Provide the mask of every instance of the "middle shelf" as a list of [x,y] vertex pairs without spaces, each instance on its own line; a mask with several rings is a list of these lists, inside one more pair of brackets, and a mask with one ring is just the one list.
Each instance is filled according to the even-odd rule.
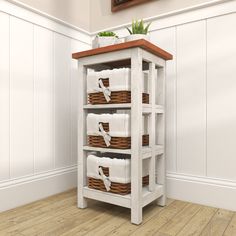
[[[88,146],[84,146],[83,149],[85,151],[96,151],[105,153],[111,153],[126,154],[130,154],[131,156],[131,149],[121,149],[105,148],[101,148]],[[152,148],[148,146],[149,147],[145,147],[145,145],[142,149],[142,159],[146,159],[151,157],[152,153]],[[164,153],[164,146],[162,145],[156,145],[155,148],[155,156],[160,155]]]
[[[125,103],[121,104],[109,104],[103,105],[105,104],[94,105],[88,104],[83,106],[83,107],[85,110],[102,109],[131,109],[131,103]],[[142,106],[143,110],[142,108],[144,114],[148,114],[152,112],[152,105],[150,104],[143,104]],[[156,114],[160,114],[164,113],[164,107],[161,105],[155,105],[155,112]]]

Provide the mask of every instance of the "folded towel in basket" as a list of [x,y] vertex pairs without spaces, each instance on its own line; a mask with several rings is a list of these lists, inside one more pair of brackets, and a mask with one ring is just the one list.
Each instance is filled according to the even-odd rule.
[[126,114],[97,114],[89,113],[87,117],[87,135],[91,135],[100,136],[102,135],[98,125],[101,123],[108,123],[109,125],[109,135],[113,137],[128,137],[131,135],[130,130],[130,115]]
[[[111,182],[122,183],[130,183],[131,181],[131,159],[112,158],[108,157],[99,157],[95,155],[89,155],[87,158],[87,177],[95,178],[98,179],[102,179],[102,178],[98,171],[99,167],[108,167],[109,169],[109,179]],[[144,160],[143,163],[143,171],[142,175],[145,176],[149,175],[148,168],[148,160]]]
[[[109,90],[112,91],[130,91],[131,89],[131,72],[130,68],[121,68],[119,69],[105,70],[97,72],[92,71],[88,72],[87,77],[87,93],[89,93],[104,92],[99,84],[99,79],[108,79],[109,83]],[[144,71],[146,72],[143,72],[143,78],[142,83],[143,91],[146,92],[148,91],[148,85],[147,87],[148,81],[148,72]]]
[[[99,123],[108,123],[109,125],[109,130],[108,134],[112,137],[131,137],[131,118],[130,111],[125,111],[124,110],[125,114],[120,113],[110,114],[97,114],[89,113],[87,117],[87,135],[102,136],[101,132],[99,128]],[[148,134],[147,130],[148,128],[143,115],[143,119],[142,122],[143,124],[142,129],[142,133],[144,134]]]
[[101,135],[101,133],[99,129],[99,123],[109,123],[111,119],[112,114],[97,114],[89,113],[87,116],[87,135]]

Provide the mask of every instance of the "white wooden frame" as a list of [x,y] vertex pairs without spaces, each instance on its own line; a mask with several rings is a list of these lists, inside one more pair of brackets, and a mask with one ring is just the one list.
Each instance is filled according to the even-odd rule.
[[[128,49],[116,52],[109,52],[104,54],[85,57],[78,60],[79,66],[79,85],[81,89],[79,96],[78,133],[78,208],[87,208],[87,198],[93,199],[121,206],[126,207],[131,209],[131,222],[139,225],[142,221],[142,208],[151,202],[157,200],[159,205],[164,206],[166,197],[165,184],[165,160],[164,156],[165,122],[164,102],[165,78],[165,62],[162,58],[157,57],[142,49],[138,48]],[[99,63],[103,63],[126,59],[131,58],[131,87],[132,99],[131,104],[119,105],[91,105],[87,104],[86,76],[87,68],[91,67],[96,68]],[[86,164],[86,159],[88,151],[97,151],[99,152],[110,151],[114,153],[125,153],[131,155],[131,194],[123,196],[121,195],[98,191],[87,187]],[[131,110],[131,149],[125,150],[88,147],[86,141],[86,116],[90,109],[108,109],[113,109],[126,108]],[[150,97],[150,105],[142,104],[142,62],[145,61],[149,63]],[[150,142],[149,147],[142,147],[142,115],[150,115]],[[142,187],[142,166],[143,160],[149,158],[149,169],[150,183],[148,187]],[[160,122],[156,123],[156,118],[157,114],[161,117]],[[157,82],[162,86],[156,92],[156,86]],[[160,98],[160,104],[156,102],[156,93]],[[160,143],[156,143],[157,133],[158,131]]]

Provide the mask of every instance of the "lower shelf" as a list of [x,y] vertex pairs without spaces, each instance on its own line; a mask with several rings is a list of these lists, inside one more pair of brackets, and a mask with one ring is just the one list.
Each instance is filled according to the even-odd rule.
[[[128,208],[131,208],[131,194],[126,195],[122,195],[106,192],[104,192],[86,187],[83,188],[83,193],[84,197],[112,204]],[[149,191],[148,186],[147,187],[143,187],[143,202],[142,207],[143,207],[147,205],[153,201],[157,199],[163,195],[163,186],[157,184],[154,191],[152,192]]]

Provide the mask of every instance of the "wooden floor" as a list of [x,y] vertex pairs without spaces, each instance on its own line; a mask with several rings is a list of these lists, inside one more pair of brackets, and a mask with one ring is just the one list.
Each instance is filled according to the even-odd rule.
[[148,206],[144,209],[144,218],[143,223],[139,226],[132,225],[130,222],[130,211],[127,209],[99,202],[90,201],[88,209],[78,209],[76,206],[76,190],[72,190],[67,192],[21,207],[6,212],[0,213],[0,236],[8,235],[17,236],[21,236],[28,235],[32,236],[37,235],[50,236],[61,235],[65,236],[70,235],[89,235],[93,236],[106,235],[131,235],[140,236],[144,235],[171,236],[175,235],[182,236],[194,235],[209,236],[218,236],[222,235],[229,236],[236,236],[236,213],[234,212],[189,203],[175,200],[169,200],[167,207],[157,207],[154,203]]

